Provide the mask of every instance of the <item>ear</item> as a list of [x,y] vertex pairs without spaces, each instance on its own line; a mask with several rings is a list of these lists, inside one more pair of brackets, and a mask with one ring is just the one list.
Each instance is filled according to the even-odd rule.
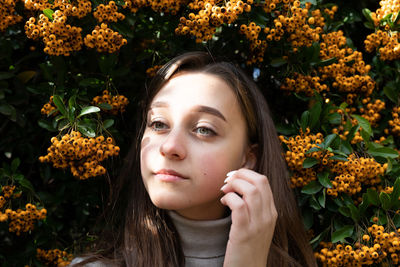
[[252,144],[248,149],[246,153],[246,155],[242,163],[242,168],[247,168],[252,170],[255,168],[257,161],[257,154],[258,144]]

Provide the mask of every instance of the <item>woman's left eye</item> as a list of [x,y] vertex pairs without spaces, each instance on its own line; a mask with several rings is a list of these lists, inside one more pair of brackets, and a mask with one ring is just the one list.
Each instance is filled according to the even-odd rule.
[[195,132],[201,135],[206,136],[212,136],[216,135],[215,131],[211,130],[210,128],[204,127],[199,127],[195,129]]

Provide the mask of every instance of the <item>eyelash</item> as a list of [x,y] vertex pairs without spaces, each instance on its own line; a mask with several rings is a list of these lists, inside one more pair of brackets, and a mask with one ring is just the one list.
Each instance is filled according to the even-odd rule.
[[[207,127],[198,127],[194,129],[196,130],[201,129],[205,129],[211,133],[209,134],[201,134],[199,135],[206,136],[215,136],[217,135],[215,131]],[[164,126],[167,125],[160,121],[151,121],[153,122],[149,122],[147,126],[151,128],[154,131],[162,131],[157,129],[156,130],[155,125],[156,123],[160,123],[164,125]]]

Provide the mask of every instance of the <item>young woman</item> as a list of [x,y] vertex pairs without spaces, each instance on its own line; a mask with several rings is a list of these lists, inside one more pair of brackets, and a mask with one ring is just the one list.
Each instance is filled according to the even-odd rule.
[[143,114],[143,122],[134,145],[131,149],[115,189],[116,200],[110,207],[109,228],[104,233],[96,253],[73,261],[76,265],[97,266],[234,266],[258,267],[263,266],[317,266],[312,251],[309,245],[293,194],[290,189],[287,170],[277,135],[266,101],[254,82],[247,77],[240,69],[229,63],[214,61],[207,53],[193,52],[176,57],[162,67],[150,84]]

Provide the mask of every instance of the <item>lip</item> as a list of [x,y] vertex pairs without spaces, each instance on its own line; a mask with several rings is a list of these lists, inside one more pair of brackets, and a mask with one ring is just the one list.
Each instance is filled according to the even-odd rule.
[[162,170],[158,170],[155,174],[158,179],[165,182],[172,182],[186,179],[188,178],[177,172],[171,169],[160,169]]

